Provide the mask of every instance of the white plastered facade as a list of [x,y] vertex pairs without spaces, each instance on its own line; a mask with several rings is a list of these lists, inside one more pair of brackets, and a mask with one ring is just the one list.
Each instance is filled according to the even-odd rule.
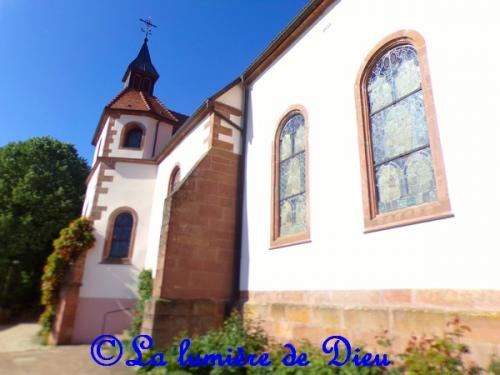
[[[500,28],[495,16],[500,13],[500,3],[485,0],[474,2],[450,0],[433,1],[388,0],[384,1],[344,0],[335,3],[252,84],[249,96],[243,234],[240,289],[254,291],[352,290],[445,288],[457,289],[500,289],[498,271],[499,249],[497,212],[500,207],[498,167],[500,160],[496,145],[499,135],[500,116],[497,105],[500,76],[495,73],[500,50],[494,47]],[[405,29],[416,30],[425,40],[450,200],[454,217],[364,234],[358,135],[354,89],[359,68],[370,51],[386,36]],[[309,181],[311,242],[270,250],[271,216],[268,209],[272,203],[272,146],[277,126],[289,107],[297,104],[306,107],[308,118]]]

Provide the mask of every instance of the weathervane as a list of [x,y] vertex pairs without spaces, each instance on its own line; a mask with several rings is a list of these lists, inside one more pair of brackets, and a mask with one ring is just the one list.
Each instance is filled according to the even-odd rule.
[[144,23],[146,25],[143,27],[141,27],[141,31],[144,32],[145,36],[145,39],[148,40],[148,35],[149,37],[152,33],[151,30],[154,26],[154,28],[158,27],[152,23],[152,19],[153,18],[149,17],[146,19],[142,19],[141,17],[140,21]]

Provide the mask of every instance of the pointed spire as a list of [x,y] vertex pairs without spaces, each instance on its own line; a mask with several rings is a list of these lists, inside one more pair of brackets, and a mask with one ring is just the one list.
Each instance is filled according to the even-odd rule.
[[125,84],[125,87],[140,90],[152,94],[155,83],[159,77],[159,75],[152,63],[147,43],[148,41],[147,36],[137,56],[129,65],[122,80]]

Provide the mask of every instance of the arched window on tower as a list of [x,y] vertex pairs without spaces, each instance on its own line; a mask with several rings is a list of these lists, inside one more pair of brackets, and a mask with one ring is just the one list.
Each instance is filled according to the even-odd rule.
[[303,110],[295,109],[285,115],[279,126],[275,136],[273,170],[274,185],[271,247],[279,247],[309,240],[309,231],[307,161],[306,123]]
[[104,261],[113,262],[128,261],[131,257],[133,242],[135,234],[135,230],[137,223],[137,217],[134,211],[130,208],[120,208],[113,213],[109,218],[106,242],[105,248],[103,254]]
[[140,126],[136,125],[128,125],[124,132],[123,138],[123,142],[122,146],[126,148],[131,148],[140,149],[142,146],[143,134],[143,130]]
[[168,194],[170,194],[178,185],[180,181],[180,168],[179,166],[175,166],[172,171],[170,176],[168,190]]
[[364,147],[360,151],[362,161],[365,225],[366,230],[375,230],[443,217],[450,216],[450,211],[443,165],[433,104],[432,95],[423,39],[415,32],[407,31],[395,34],[382,42],[380,46],[373,51],[366,65],[362,67],[356,90],[357,95],[360,142]]

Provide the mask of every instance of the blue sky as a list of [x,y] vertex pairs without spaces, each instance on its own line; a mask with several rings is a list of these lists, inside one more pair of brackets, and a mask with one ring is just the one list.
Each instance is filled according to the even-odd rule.
[[284,27],[293,19],[306,4],[307,0],[116,0],[89,1],[79,0],[0,0],[0,130],[0,147],[11,141],[25,140],[34,136],[50,135],[60,140],[75,144],[81,156],[91,161],[93,150],[90,141],[103,108],[122,88],[121,78],[129,62],[137,55],[143,40],[138,19],[151,16],[158,28],[154,29],[149,45],[153,62],[160,75],[154,93],[170,108],[190,115],[203,100],[237,77]]

